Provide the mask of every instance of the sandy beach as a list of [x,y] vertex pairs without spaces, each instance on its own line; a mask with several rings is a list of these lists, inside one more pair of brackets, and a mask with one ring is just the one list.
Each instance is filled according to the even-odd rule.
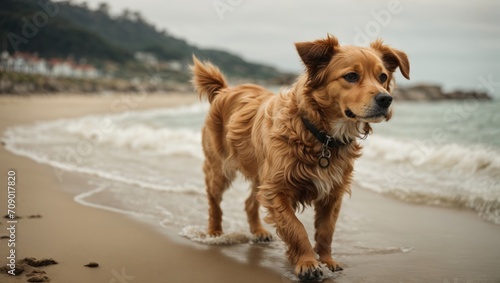
[[[225,257],[215,250],[201,251],[182,245],[170,240],[163,234],[146,225],[130,219],[124,215],[82,206],[73,201],[73,195],[64,192],[65,183],[59,183],[51,167],[39,164],[28,159],[10,154],[2,148],[0,152],[0,168],[2,179],[6,181],[7,171],[14,168],[17,172],[17,212],[21,217],[40,213],[41,219],[19,219],[17,232],[17,259],[28,257],[55,259],[59,264],[42,268],[53,282],[230,282],[237,279],[241,282],[275,282],[281,277],[263,269],[257,270],[255,266],[241,265]],[[65,117],[74,117],[83,115],[110,112],[110,106],[116,97],[49,96],[44,97],[2,98],[0,102],[0,132],[9,126]],[[192,103],[198,99],[194,96],[173,95],[171,96],[149,96],[137,106],[135,110]],[[1,274],[0,282],[26,282],[25,274],[14,277]],[[2,255],[0,262],[2,266],[6,264],[7,240],[0,240]],[[82,181],[84,177],[75,175],[64,179],[70,182]],[[83,266],[92,261],[99,263],[99,268],[91,269]],[[6,202],[6,193],[2,193],[0,198],[4,210]],[[6,235],[6,220],[2,219],[2,235]]]
[[[17,220],[16,235],[17,260],[28,257],[55,259],[59,264],[40,268],[52,282],[270,282],[290,282],[288,278],[269,266],[262,266],[261,258],[265,256],[265,246],[252,245],[248,247],[244,262],[237,261],[225,255],[223,246],[206,246],[190,242],[175,233],[170,233],[153,224],[119,213],[83,206],[74,201],[74,188],[86,181],[86,174],[66,173],[63,183],[59,181],[52,167],[7,152],[2,145],[0,149],[0,170],[1,182],[6,183],[8,170],[16,170],[16,214],[24,218]],[[500,226],[482,220],[472,211],[415,205],[406,203],[354,187],[352,197],[347,200],[349,210],[362,211],[364,226],[347,242],[339,243],[334,241],[334,255],[337,247],[342,244],[355,245],[360,242],[409,248],[403,251],[378,253],[368,251],[361,254],[342,252],[336,255],[344,265],[344,271],[324,282],[500,282]],[[195,95],[149,95],[142,97],[112,95],[102,96],[59,95],[55,96],[0,97],[0,133],[4,132],[7,127],[43,121],[128,110],[136,111],[196,103],[197,99]],[[0,275],[0,282],[26,282],[28,278],[24,273],[18,276]],[[1,239],[0,263],[3,267],[7,262],[7,239]],[[6,214],[7,194],[4,183],[0,198],[1,216]],[[7,219],[1,218],[0,235],[7,235]],[[90,262],[98,262],[99,268],[83,267]],[[36,218],[29,218],[30,215],[41,215]]]

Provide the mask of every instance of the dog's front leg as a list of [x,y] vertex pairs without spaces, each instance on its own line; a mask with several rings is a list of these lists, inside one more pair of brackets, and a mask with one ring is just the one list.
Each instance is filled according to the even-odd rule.
[[332,271],[338,271],[342,270],[341,265],[332,258],[331,249],[331,244],[336,224],[340,211],[342,200],[342,195],[340,196],[332,196],[328,199],[314,202],[315,212],[315,239],[316,243],[314,249],[319,256],[320,261],[325,264]]
[[305,228],[295,215],[294,210],[288,197],[283,194],[266,195],[261,192],[258,200],[267,208],[268,212],[266,219],[267,222],[275,226],[278,235],[287,245],[287,255],[291,264],[295,265],[295,274],[302,280],[315,280],[320,278],[323,274],[318,261],[316,260],[314,251],[309,241]]

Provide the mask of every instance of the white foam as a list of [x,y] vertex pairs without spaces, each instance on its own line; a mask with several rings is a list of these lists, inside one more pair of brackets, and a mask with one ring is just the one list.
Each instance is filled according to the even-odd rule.
[[437,167],[467,174],[485,173],[495,177],[500,178],[500,153],[495,149],[483,145],[467,146],[455,144],[439,144],[430,141],[406,140],[400,140],[384,137],[377,136],[368,138],[363,144],[365,148],[363,154],[368,157],[374,159],[381,159],[392,162],[402,163],[406,163],[412,167]]
[[[112,135],[106,136],[98,142],[102,144],[108,144],[117,147],[121,147],[136,151],[144,150],[153,151],[167,155],[180,154],[190,155],[199,159],[203,160],[203,155],[200,144],[201,144],[201,134],[196,132],[184,129],[179,130],[167,129],[156,129],[142,125],[138,125],[125,128],[121,128],[114,131]],[[83,136],[88,139],[91,138],[84,132]]]
[[230,245],[241,244],[246,243],[250,241],[250,236],[244,233],[235,232],[227,233],[223,234],[220,236],[215,237],[207,235],[204,228],[200,226],[187,226],[182,229],[182,231],[178,234],[185,237],[192,241],[204,244],[211,245]]
[[356,165],[355,183],[364,188],[414,203],[460,208],[468,208],[476,211],[484,219],[500,225],[500,153],[494,149],[481,145],[467,146],[455,144],[438,144],[420,141],[402,140],[383,137],[373,137],[364,144],[363,156]]
[[[8,144],[19,144],[32,143],[35,139],[37,144],[47,143],[48,144],[74,141],[75,145],[79,142],[89,143],[93,146],[99,146],[106,145],[133,151],[149,151],[166,155],[181,154],[187,155],[203,160],[203,154],[201,148],[201,132],[188,129],[175,129],[163,127],[157,128],[143,124],[134,124],[124,123],[120,115],[108,116],[88,116],[76,119],[66,119],[58,120],[26,126],[20,126],[7,129],[3,138],[4,142]],[[144,116],[153,116],[150,112]],[[166,116],[172,113],[167,112]],[[135,113],[136,116],[140,114]]]

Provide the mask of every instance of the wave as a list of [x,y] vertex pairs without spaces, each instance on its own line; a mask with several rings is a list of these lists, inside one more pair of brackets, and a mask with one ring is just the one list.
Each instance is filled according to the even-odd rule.
[[490,175],[491,177],[500,178],[500,153],[495,148],[485,145],[479,145],[467,146],[456,144],[440,144],[431,140],[406,140],[383,137],[373,137],[364,142],[364,155],[374,159],[380,159],[399,164],[404,163],[410,167],[418,168],[427,167],[433,167],[468,174],[476,174],[478,173]]
[[88,140],[97,145],[108,145],[129,150],[138,151],[152,151],[166,155],[181,154],[190,155],[199,159],[204,159],[201,147],[201,133],[186,129],[167,129],[169,128],[158,129],[142,125],[135,125],[116,129],[111,134],[98,137],[92,133],[83,129],[77,133],[81,138]]
[[357,164],[355,182],[363,188],[402,200],[414,203],[445,207],[473,209],[485,220],[500,224],[500,155],[496,149],[485,145],[478,145],[468,146],[456,144],[439,144],[422,141],[413,141],[381,137],[373,137],[364,143],[364,154]]
[[35,142],[39,144],[67,143],[76,147],[80,144],[90,143],[91,146],[107,146],[135,151],[149,151],[167,155],[180,154],[188,155],[203,160],[203,154],[201,148],[201,134],[199,129],[189,129],[184,127],[172,128],[163,126],[161,120],[170,117],[175,120],[187,116],[206,112],[207,105],[202,104],[193,106],[156,110],[145,112],[132,112],[113,115],[94,115],[73,119],[61,119],[32,125],[12,127],[7,129],[3,138],[4,142],[10,144],[29,144]]
[[[198,193],[202,191],[199,184],[191,180],[181,179],[173,173],[165,172],[160,166],[170,165],[166,160],[173,155],[198,160],[204,159],[201,147],[201,135],[199,131],[182,127],[172,128],[163,126],[162,122],[165,118],[178,119],[178,117],[193,115],[206,111],[206,105],[198,105],[168,109],[162,109],[144,112],[133,112],[111,115],[93,115],[72,119],[63,119],[26,125],[17,126],[6,129],[2,138],[6,149],[16,154],[30,158],[38,162],[52,166],[57,176],[62,176],[66,172],[76,172],[98,176],[102,178],[150,189],[165,191],[192,193]],[[187,160],[189,164],[195,162]]]
[[[63,170],[84,173],[140,187],[166,191],[199,193],[203,185],[200,161],[204,159],[201,144],[201,125],[208,107],[205,103],[193,106],[109,115],[88,116],[74,119],[65,119],[9,128],[2,138],[8,150]],[[363,155],[355,166],[355,184],[372,191],[414,203],[459,208],[466,208],[474,210],[485,219],[500,224],[500,152],[494,147],[478,144],[469,146],[449,143],[441,143],[437,140],[421,140],[372,136],[363,143]],[[84,144],[91,145],[94,155],[85,159],[83,163],[68,162],[68,158],[60,155],[69,147],[75,152]]]

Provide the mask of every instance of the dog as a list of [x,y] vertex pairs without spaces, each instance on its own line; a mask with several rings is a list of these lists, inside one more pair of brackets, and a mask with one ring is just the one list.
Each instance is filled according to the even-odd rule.
[[[344,193],[350,193],[354,162],[361,154],[361,147],[356,140],[372,133],[370,123],[378,123],[391,118],[393,112],[391,91],[394,87],[394,72],[398,67],[405,78],[409,79],[410,66],[407,55],[403,52],[385,45],[382,40],[373,41],[369,47],[341,46],[335,37],[328,34],[326,38],[308,42],[297,42],[295,47],[305,67],[305,71],[288,90],[283,90],[277,95],[258,85],[246,84],[230,87],[219,69],[208,62],[201,62],[193,55],[193,84],[201,99],[207,98],[211,105],[202,132],[202,146],[206,158],[203,165],[209,208],[208,236],[218,236],[222,234],[222,211],[220,205],[224,191],[227,190],[238,171],[251,183],[251,193],[245,203],[249,226],[255,241],[272,241],[272,234],[263,227],[259,215],[259,205],[267,209],[266,222],[275,227],[277,235],[286,243],[289,262],[293,265],[295,274],[302,280],[316,280],[323,276],[320,264],[324,264],[332,271],[342,270],[341,265],[332,258],[331,244]],[[311,245],[305,228],[296,216],[295,211],[312,204],[315,211],[315,247]]]

